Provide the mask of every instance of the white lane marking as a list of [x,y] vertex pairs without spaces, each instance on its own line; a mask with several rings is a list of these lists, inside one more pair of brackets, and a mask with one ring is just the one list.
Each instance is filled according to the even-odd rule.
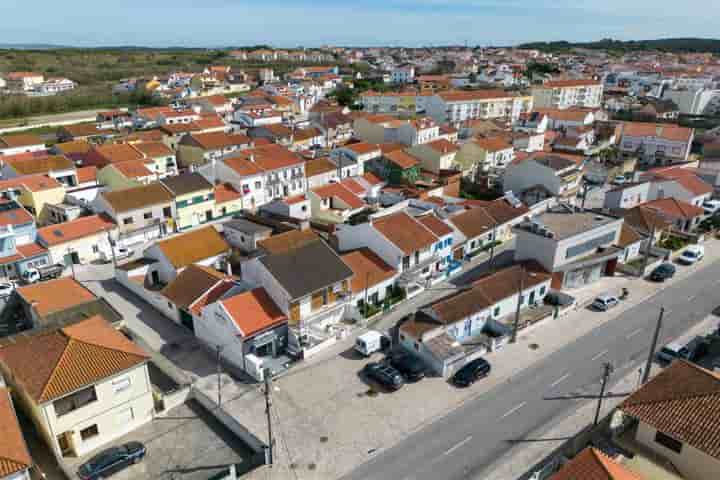
[[444,452],[444,455],[449,455],[453,452],[461,447],[472,439],[471,435],[466,438],[458,443],[454,446]]
[[501,418],[502,419],[503,419],[514,413],[524,406],[525,406],[527,402],[523,402],[510,410],[504,414]]
[[608,351],[607,349],[600,352],[594,356],[593,356],[591,360],[593,361],[598,359],[608,353]]
[[644,330],[641,328],[639,328],[635,330],[626,335],[626,339],[629,339],[642,332]]
[[698,296],[696,295],[691,295],[688,297],[688,301],[692,301]]
[[570,376],[570,373],[568,373],[564,375],[551,384],[551,388],[554,387],[566,379]]

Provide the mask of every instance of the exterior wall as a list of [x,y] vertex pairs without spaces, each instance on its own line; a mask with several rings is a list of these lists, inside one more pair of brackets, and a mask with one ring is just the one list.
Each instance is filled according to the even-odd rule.
[[30,145],[18,147],[8,148],[4,148],[0,149],[0,155],[13,155],[22,153],[26,153],[42,151],[46,148],[44,144],[39,144],[37,145]]
[[289,295],[257,258],[241,263],[241,276],[243,280],[263,287],[276,304],[284,314],[289,316],[289,311],[291,299]]
[[402,267],[403,252],[390,242],[378,232],[368,223],[364,223],[355,226],[345,225],[340,225],[336,226],[336,235],[338,239],[340,251],[346,251],[366,247],[370,248],[373,252],[379,256],[389,265],[399,271]]
[[383,143],[390,140],[386,140],[386,130],[384,126],[370,122],[363,118],[360,118],[354,122],[353,128],[356,136],[366,142],[378,144]]
[[[70,251],[77,253],[81,264],[87,264],[99,260],[112,257],[112,251],[106,232],[54,246],[48,248],[50,257],[52,263],[65,263],[65,256]],[[115,238],[116,234],[111,236]]]
[[308,177],[307,176],[307,181],[308,189],[316,188],[330,183],[333,181],[338,181],[338,174],[337,170],[331,170],[333,171],[326,172]]
[[242,208],[252,210],[261,205],[265,204],[267,201],[265,189],[265,178],[263,174],[252,175],[248,176],[240,176],[235,171],[228,167],[221,161],[218,161],[213,165],[212,163],[204,165],[198,168],[198,172],[206,178],[210,183],[214,184],[218,181],[229,183],[238,191],[243,194],[242,201]]
[[532,92],[534,103],[536,108],[559,108],[564,109],[572,107],[577,107],[596,108],[600,107],[602,102],[603,87],[602,83],[594,86],[565,87],[559,88],[541,87],[533,88]]
[[434,173],[439,173],[440,170],[450,170],[453,166],[456,155],[456,152],[448,153],[444,154],[426,146],[418,145],[410,148],[408,151],[411,155],[420,159],[423,168]]
[[[42,405],[42,414],[47,419],[48,433],[53,441],[51,445],[57,456],[61,456],[56,437],[64,432],[71,432],[72,444],[77,455],[81,456],[131,431],[152,419],[154,415],[154,405],[147,367],[143,364],[128,371],[102,381],[95,385],[97,401],[59,417],[56,415],[53,403]],[[96,424],[100,434],[85,441],[80,438],[80,430]],[[126,390],[115,393],[118,381],[130,379],[130,385]],[[118,416],[131,409],[132,420]]]
[[50,218],[50,214],[47,204],[55,205],[63,202],[65,195],[65,190],[61,187],[34,192],[30,192],[24,189],[21,191],[23,192],[17,200],[21,204],[33,214],[35,215],[38,222],[40,225],[51,223]]
[[251,234],[242,232],[229,227],[225,225],[223,234],[228,242],[232,247],[237,248],[245,252],[252,252],[257,250],[257,241],[269,238],[269,235],[261,234]]
[[[399,275],[395,275],[395,276],[373,285],[369,285],[367,289],[367,294],[368,302],[376,293],[378,302],[382,302],[387,296],[387,288],[393,286]],[[366,297],[366,293],[364,289],[353,294],[350,301],[351,305],[359,308]]]
[[703,203],[711,198],[713,192],[701,195],[696,195],[688,191],[675,181],[664,181],[662,182],[652,182],[650,185],[650,191],[648,196],[648,200],[654,200],[664,198],[674,198],[702,208]]
[[538,184],[542,185],[555,195],[560,195],[560,180],[551,169],[545,167],[533,161],[526,161],[516,165],[511,165],[506,168],[503,178],[503,187],[504,191],[511,191],[518,193],[523,191],[528,188]]
[[175,197],[175,210],[176,208],[175,220],[177,229],[181,230],[199,225],[213,219],[207,219],[207,211],[212,216],[214,211],[215,203],[214,194],[213,190],[209,189]]
[[633,261],[641,256],[641,248],[642,242],[638,241],[626,247],[624,251],[619,260],[623,263],[627,263]]
[[274,199],[287,197],[305,193],[307,184],[304,168],[304,163],[300,163],[289,167],[266,172],[264,179],[265,192],[267,201]]
[[650,184],[645,183],[635,186],[626,188],[619,190],[606,192],[604,200],[604,207],[614,209],[629,209],[634,207],[649,200]]
[[222,218],[222,217],[231,216],[236,213],[240,212],[243,208],[242,198],[238,198],[233,200],[220,203],[215,202],[213,210],[213,219]]
[[627,135],[623,135],[619,145],[619,150],[624,153],[630,155],[636,155],[637,149],[643,148],[642,158],[646,163],[652,164],[687,162],[690,153],[692,141],[692,135],[689,142],[676,141],[672,141],[657,137],[634,137]]
[[[166,232],[172,230],[173,218],[168,218],[163,216],[163,210],[168,207],[174,215],[174,208],[171,203],[154,205],[149,205],[143,208],[119,214],[115,213],[112,209],[102,197],[98,196],[97,201],[94,206],[94,210],[99,213],[104,212],[111,216],[118,223],[119,237],[118,241],[121,245],[127,246],[158,238],[162,236]],[[124,223],[126,219],[132,219],[132,223],[128,224]],[[146,214],[150,214],[152,218],[144,218]],[[161,218],[160,222],[154,221]]]
[[116,190],[139,186],[145,183],[133,178],[129,178],[125,176],[117,170],[111,164],[99,170],[97,178],[99,183],[106,186],[111,190]]
[[685,443],[683,443],[681,452],[679,454],[655,442],[656,429],[649,425],[641,422],[638,427],[635,439],[646,447],[672,462],[686,480],[703,480],[714,478],[720,470],[720,460],[712,457]]
[[222,358],[238,368],[244,369],[243,341],[240,337],[241,333],[234,320],[218,301],[203,308],[201,316],[202,320],[195,323],[195,336],[203,342],[209,347],[213,349],[218,345],[222,347],[220,354]]

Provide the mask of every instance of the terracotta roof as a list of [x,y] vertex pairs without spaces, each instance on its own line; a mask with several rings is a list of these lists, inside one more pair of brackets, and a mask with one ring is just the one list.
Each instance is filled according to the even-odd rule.
[[98,382],[146,362],[150,356],[99,316],[95,316],[69,326],[49,332],[44,332],[24,337],[15,337],[13,343],[6,344],[0,351],[0,359],[13,374],[15,379],[32,399],[41,404],[60,398],[74,391]]
[[9,165],[17,172],[23,175],[40,174],[45,174],[52,171],[62,170],[75,169],[75,164],[69,159],[60,155],[51,155],[53,156],[40,157],[24,160],[15,160],[5,159],[4,161]]
[[400,143],[396,142],[391,142],[389,143],[384,143],[379,145],[380,150],[383,155],[393,152],[401,150],[403,150],[406,146]]
[[401,150],[397,150],[389,153],[384,154],[384,158],[396,165],[402,169],[408,169],[420,164],[419,160],[406,152]]
[[483,208],[473,208],[449,218],[449,222],[453,224],[467,239],[471,239],[487,233],[491,232],[493,227],[496,223],[493,217],[488,214]]
[[227,167],[235,171],[239,176],[243,177],[262,174],[263,170],[257,165],[244,157],[234,156],[235,157],[224,158],[223,162]]
[[361,185],[353,178],[348,177],[342,180],[340,184],[352,192],[357,195],[362,195],[366,193],[366,188]]
[[341,255],[343,262],[350,267],[353,272],[353,276],[351,282],[351,289],[353,293],[358,293],[362,291],[367,287],[371,287],[391,278],[398,273],[396,270],[386,263],[376,254],[368,248],[362,248],[352,252]]
[[629,225],[623,222],[619,239],[617,245],[622,248],[625,248],[642,240],[642,237]]
[[24,439],[8,389],[4,388],[0,388],[0,438],[2,438],[2,442],[0,442],[0,478],[6,478],[13,474],[32,467],[33,462]]
[[77,179],[79,184],[97,181],[97,171],[98,173],[97,167],[93,166],[84,167],[78,168],[76,170]]
[[543,86],[551,88],[577,87],[590,86],[597,86],[601,85],[601,82],[596,80],[590,79],[570,79],[566,80],[553,80],[545,82]]
[[180,308],[188,308],[214,286],[227,277],[220,272],[211,268],[195,264],[191,264],[181,272],[160,293]]
[[93,123],[87,123],[85,124],[66,125],[61,127],[61,129],[74,139],[85,137],[92,137],[106,135],[113,135],[119,133],[112,128],[99,128],[97,124]]
[[338,198],[352,209],[356,209],[363,208],[366,204],[356,195],[341,184],[337,183],[330,183],[310,190],[315,194],[322,199],[323,198]]
[[714,193],[713,187],[709,184],[694,175],[689,175],[685,176],[682,176],[672,179],[693,195],[697,196]]
[[423,250],[432,246],[439,239],[429,229],[407,214],[408,213],[401,212],[377,218],[372,220],[372,226],[406,255],[411,255],[416,251]]
[[208,133],[194,133],[182,139],[180,143],[182,145],[194,144],[206,150],[215,150],[235,146],[249,145],[252,142],[250,138],[241,134],[230,134],[223,132],[210,132]]
[[338,170],[337,169],[337,166],[333,163],[326,157],[318,158],[306,161],[305,165],[305,169],[306,177],[310,177]]
[[366,154],[373,152],[380,152],[380,146],[376,144],[373,144],[365,142],[359,142],[352,144],[346,145],[342,148],[348,149],[356,153],[361,155]]
[[294,153],[279,145],[275,144],[271,144],[259,146],[256,144],[255,148],[242,151],[238,156],[242,157],[248,160],[252,157],[256,165],[261,169],[266,171],[270,171],[289,167],[299,165],[305,162]]
[[222,119],[216,116],[212,116],[208,117],[204,117],[194,121],[192,125],[198,129],[203,131],[208,130],[214,129],[225,128],[226,124]]
[[125,177],[129,179],[133,179],[149,177],[153,175],[153,173],[145,164],[143,160],[132,160],[128,161],[113,163],[108,166],[109,168],[113,168],[123,175]]
[[508,142],[505,138],[498,136],[493,137],[476,137],[471,141],[483,149],[490,152],[494,152],[513,148],[513,145]]
[[236,200],[242,197],[242,194],[236,190],[231,184],[227,183],[222,183],[215,186],[214,190],[215,198],[215,203],[219,204],[231,201]]
[[545,115],[552,119],[557,120],[580,122],[584,122],[585,119],[590,112],[586,110],[572,108],[566,109],[540,108],[533,110],[541,115]]
[[13,226],[28,224],[34,222],[34,217],[18,203],[16,201],[8,200],[0,200],[0,226],[14,225]]
[[672,141],[685,142],[689,142],[694,131],[690,128],[682,127],[670,124],[660,124],[636,122],[624,122],[622,125],[622,136],[645,137],[657,137]]
[[440,237],[452,234],[453,230],[444,222],[433,214],[425,215],[416,218],[416,220],[432,231],[437,237]]
[[102,192],[100,195],[108,202],[115,212],[120,213],[126,212],[153,205],[172,202],[173,196],[164,186],[157,182],[154,182],[147,185],[143,185],[120,190]]
[[158,242],[157,246],[176,269],[180,269],[209,258],[229,252],[231,248],[219,232],[213,226],[208,226],[202,228],[178,235],[169,239]]
[[113,163],[134,160],[141,160],[145,157],[129,144],[108,144],[104,145],[99,145],[94,147],[93,152],[96,155],[100,157],[109,163]]
[[443,138],[424,144],[428,147],[440,153],[446,154],[455,152],[459,151],[459,147],[455,144],[450,142]]
[[32,134],[13,134],[9,135],[4,135],[0,136],[0,148],[15,148],[38,145],[44,145],[45,143],[38,135]]
[[304,230],[293,230],[276,235],[270,236],[272,237],[257,242],[258,246],[272,254],[284,253],[296,249],[320,239],[310,228]]
[[221,298],[230,290],[236,286],[235,282],[229,278],[225,278],[205,292],[193,302],[191,304],[188,309],[193,315],[200,315],[204,307],[219,300]]
[[246,292],[221,300],[223,306],[233,319],[244,337],[249,337],[266,329],[280,324],[286,322],[287,318],[270,297],[264,288],[260,287],[250,291]]
[[384,181],[378,176],[375,173],[371,172],[367,172],[363,174],[362,178],[372,186],[378,185],[384,183]]
[[215,187],[204,177],[199,173],[193,172],[191,173],[183,173],[181,175],[166,177],[159,181],[171,192],[176,196],[185,195],[206,190],[211,190]]
[[637,390],[618,407],[623,412],[669,436],[687,444],[715,458],[720,460],[720,375],[683,360],[675,360],[672,364],[647,383]]
[[36,284],[19,287],[15,290],[28,305],[33,304],[37,313],[42,317],[54,312],[65,310],[74,306],[87,302],[96,298],[95,295],[77,281],[70,277],[63,277],[58,279],[50,280]]
[[562,468],[549,479],[551,480],[644,480],[644,478],[611,459],[602,452],[592,447],[587,447],[570,461],[564,464]]
[[103,215],[93,215],[86,217],[81,217],[71,221],[63,223],[50,225],[39,229],[37,233],[39,237],[46,246],[53,246],[108,231],[117,228],[116,224],[109,218]]
[[139,143],[131,144],[134,148],[144,155],[149,158],[165,157],[174,155],[174,152],[162,142],[141,142]]
[[503,224],[516,219],[529,213],[530,209],[522,203],[518,207],[514,207],[507,202],[504,198],[501,198],[496,200],[489,202],[481,207],[499,224]]
[[92,148],[91,144],[84,140],[77,140],[73,141],[55,144],[53,147],[61,153],[66,155],[71,154],[85,154],[89,152]]
[[442,99],[447,102],[463,101],[486,100],[508,98],[515,96],[512,93],[496,89],[494,90],[485,90],[463,91],[449,91],[441,92],[437,94]]
[[647,202],[638,206],[641,207],[655,210],[672,219],[679,218],[688,219],[705,215],[705,211],[701,208],[683,201],[672,198],[664,198]]

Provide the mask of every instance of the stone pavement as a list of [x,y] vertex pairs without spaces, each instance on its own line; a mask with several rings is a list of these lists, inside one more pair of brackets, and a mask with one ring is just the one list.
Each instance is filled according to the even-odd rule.
[[[370,458],[375,451],[388,448],[413,432],[439,419],[465,402],[483,394],[574,340],[581,337],[646,299],[661,292],[668,284],[678,282],[720,257],[717,241],[707,243],[707,259],[699,265],[679,268],[675,278],[664,284],[651,283],[641,279],[625,277],[607,278],[594,285],[573,293],[580,301],[575,310],[555,320],[547,320],[520,334],[518,342],[486,357],[494,366],[493,375],[465,390],[456,390],[439,378],[429,378],[391,394],[373,393],[365,380],[359,373],[366,361],[354,356],[351,339],[336,344],[321,361],[316,360],[275,380],[272,391],[274,424],[277,442],[275,448],[275,463],[270,474],[271,478],[293,478],[314,479],[337,478]],[[228,385],[223,387],[223,408],[262,440],[266,438],[265,410],[261,389],[242,390]],[[598,294],[607,291],[618,291],[623,287],[630,289],[630,298],[608,312],[591,312],[581,306]],[[216,395],[215,384],[196,385],[212,397]],[[264,467],[249,476],[259,479],[268,474]]]

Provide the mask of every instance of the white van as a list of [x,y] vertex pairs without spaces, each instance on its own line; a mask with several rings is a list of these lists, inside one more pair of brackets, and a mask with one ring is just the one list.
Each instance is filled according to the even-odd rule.
[[363,355],[367,357],[382,349],[382,334],[376,331],[369,331],[356,338],[355,349]]

